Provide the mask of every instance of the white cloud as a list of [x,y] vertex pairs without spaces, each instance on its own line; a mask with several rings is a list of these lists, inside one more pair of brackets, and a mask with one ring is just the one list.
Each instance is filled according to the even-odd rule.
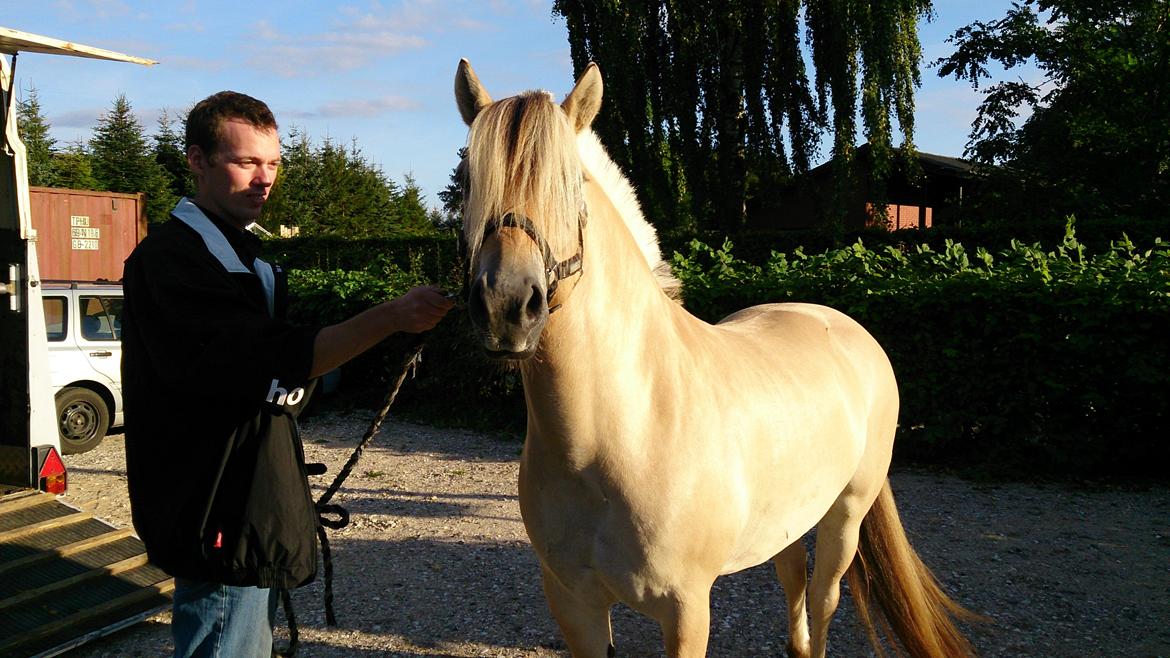
[[391,112],[413,110],[421,108],[422,104],[412,99],[398,96],[385,96],[371,99],[356,99],[328,102],[314,109],[285,111],[280,114],[296,119],[340,118],[353,117],[366,118],[380,116]]
[[383,58],[403,51],[423,48],[429,43],[424,37],[391,29],[387,26],[359,25],[360,21],[311,35],[291,35],[280,32],[267,21],[260,21],[255,24],[255,37],[267,43],[252,47],[252,63],[285,78],[320,75],[330,71],[345,71],[363,68]]
[[177,22],[164,25],[163,29],[174,32],[191,33],[204,33],[206,30],[204,22],[196,20],[188,22]]
[[48,120],[49,124],[55,128],[59,127],[66,128],[81,128],[88,129],[94,127],[98,122],[101,116],[106,112],[106,108],[85,108],[62,113],[51,116]]
[[103,19],[130,15],[131,9],[129,5],[122,0],[58,0],[52,4],[58,12],[70,20],[91,20],[95,18]]
[[166,55],[164,62],[168,69],[208,72],[220,72],[228,69],[233,65],[225,60],[219,59],[178,55]]
[[[404,0],[388,8],[375,0],[362,5],[346,5],[337,9],[331,24],[321,31],[307,34],[282,33],[269,19],[255,22],[249,37],[262,42],[252,46],[252,63],[281,77],[289,78],[322,75],[330,71],[347,71],[368,67],[402,52],[425,49],[441,39],[450,39],[451,32],[482,32],[494,30],[492,24],[473,17],[471,12],[452,3],[433,0]],[[501,13],[515,14],[515,4],[506,4]],[[524,0],[522,7],[531,7],[530,0]]]

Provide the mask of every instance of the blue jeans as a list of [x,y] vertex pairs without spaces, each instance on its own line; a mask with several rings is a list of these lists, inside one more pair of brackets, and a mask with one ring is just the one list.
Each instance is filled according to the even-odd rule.
[[272,658],[272,629],[278,598],[278,590],[253,587],[239,587],[175,578],[172,627],[176,658]]

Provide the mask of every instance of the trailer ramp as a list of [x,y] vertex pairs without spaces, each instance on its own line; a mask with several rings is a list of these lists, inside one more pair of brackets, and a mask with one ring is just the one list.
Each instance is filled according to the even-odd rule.
[[56,655],[142,620],[170,606],[174,580],[158,568],[148,563],[143,543],[128,530],[116,528],[60,501],[54,495],[27,490],[0,496],[0,658]]

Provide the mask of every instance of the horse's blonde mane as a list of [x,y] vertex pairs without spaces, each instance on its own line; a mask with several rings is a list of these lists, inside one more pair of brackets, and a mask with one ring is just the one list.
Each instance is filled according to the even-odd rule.
[[673,297],[677,296],[679,284],[662,258],[655,231],[642,214],[634,190],[617,165],[611,160],[593,130],[585,129],[575,138],[559,107],[546,91],[530,91],[490,104],[476,117],[468,138],[469,191],[464,218],[464,235],[469,247],[468,258],[474,264],[487,221],[512,213],[522,214],[539,223],[542,234],[558,258],[566,258],[577,250],[579,213],[585,205],[582,190],[583,168],[597,182],[616,208],[662,288]]
[[668,263],[663,260],[655,228],[644,218],[634,189],[619,167],[608,155],[595,132],[586,128],[577,135],[577,148],[584,168],[590,174],[613,204],[633,237],[660,286],[668,295],[677,300],[680,294],[681,284],[672,274]]

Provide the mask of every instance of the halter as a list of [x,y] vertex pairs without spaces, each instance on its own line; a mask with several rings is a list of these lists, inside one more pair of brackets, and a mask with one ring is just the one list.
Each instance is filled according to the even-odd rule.
[[518,228],[524,231],[537,245],[541,250],[544,263],[547,281],[546,303],[549,307],[550,314],[561,307],[561,304],[552,305],[552,300],[561,280],[583,272],[583,229],[587,221],[587,213],[583,207],[578,217],[578,237],[579,241],[577,253],[562,261],[557,261],[549,245],[531,221],[527,217],[513,213],[489,220],[486,224],[481,242],[504,227]]

